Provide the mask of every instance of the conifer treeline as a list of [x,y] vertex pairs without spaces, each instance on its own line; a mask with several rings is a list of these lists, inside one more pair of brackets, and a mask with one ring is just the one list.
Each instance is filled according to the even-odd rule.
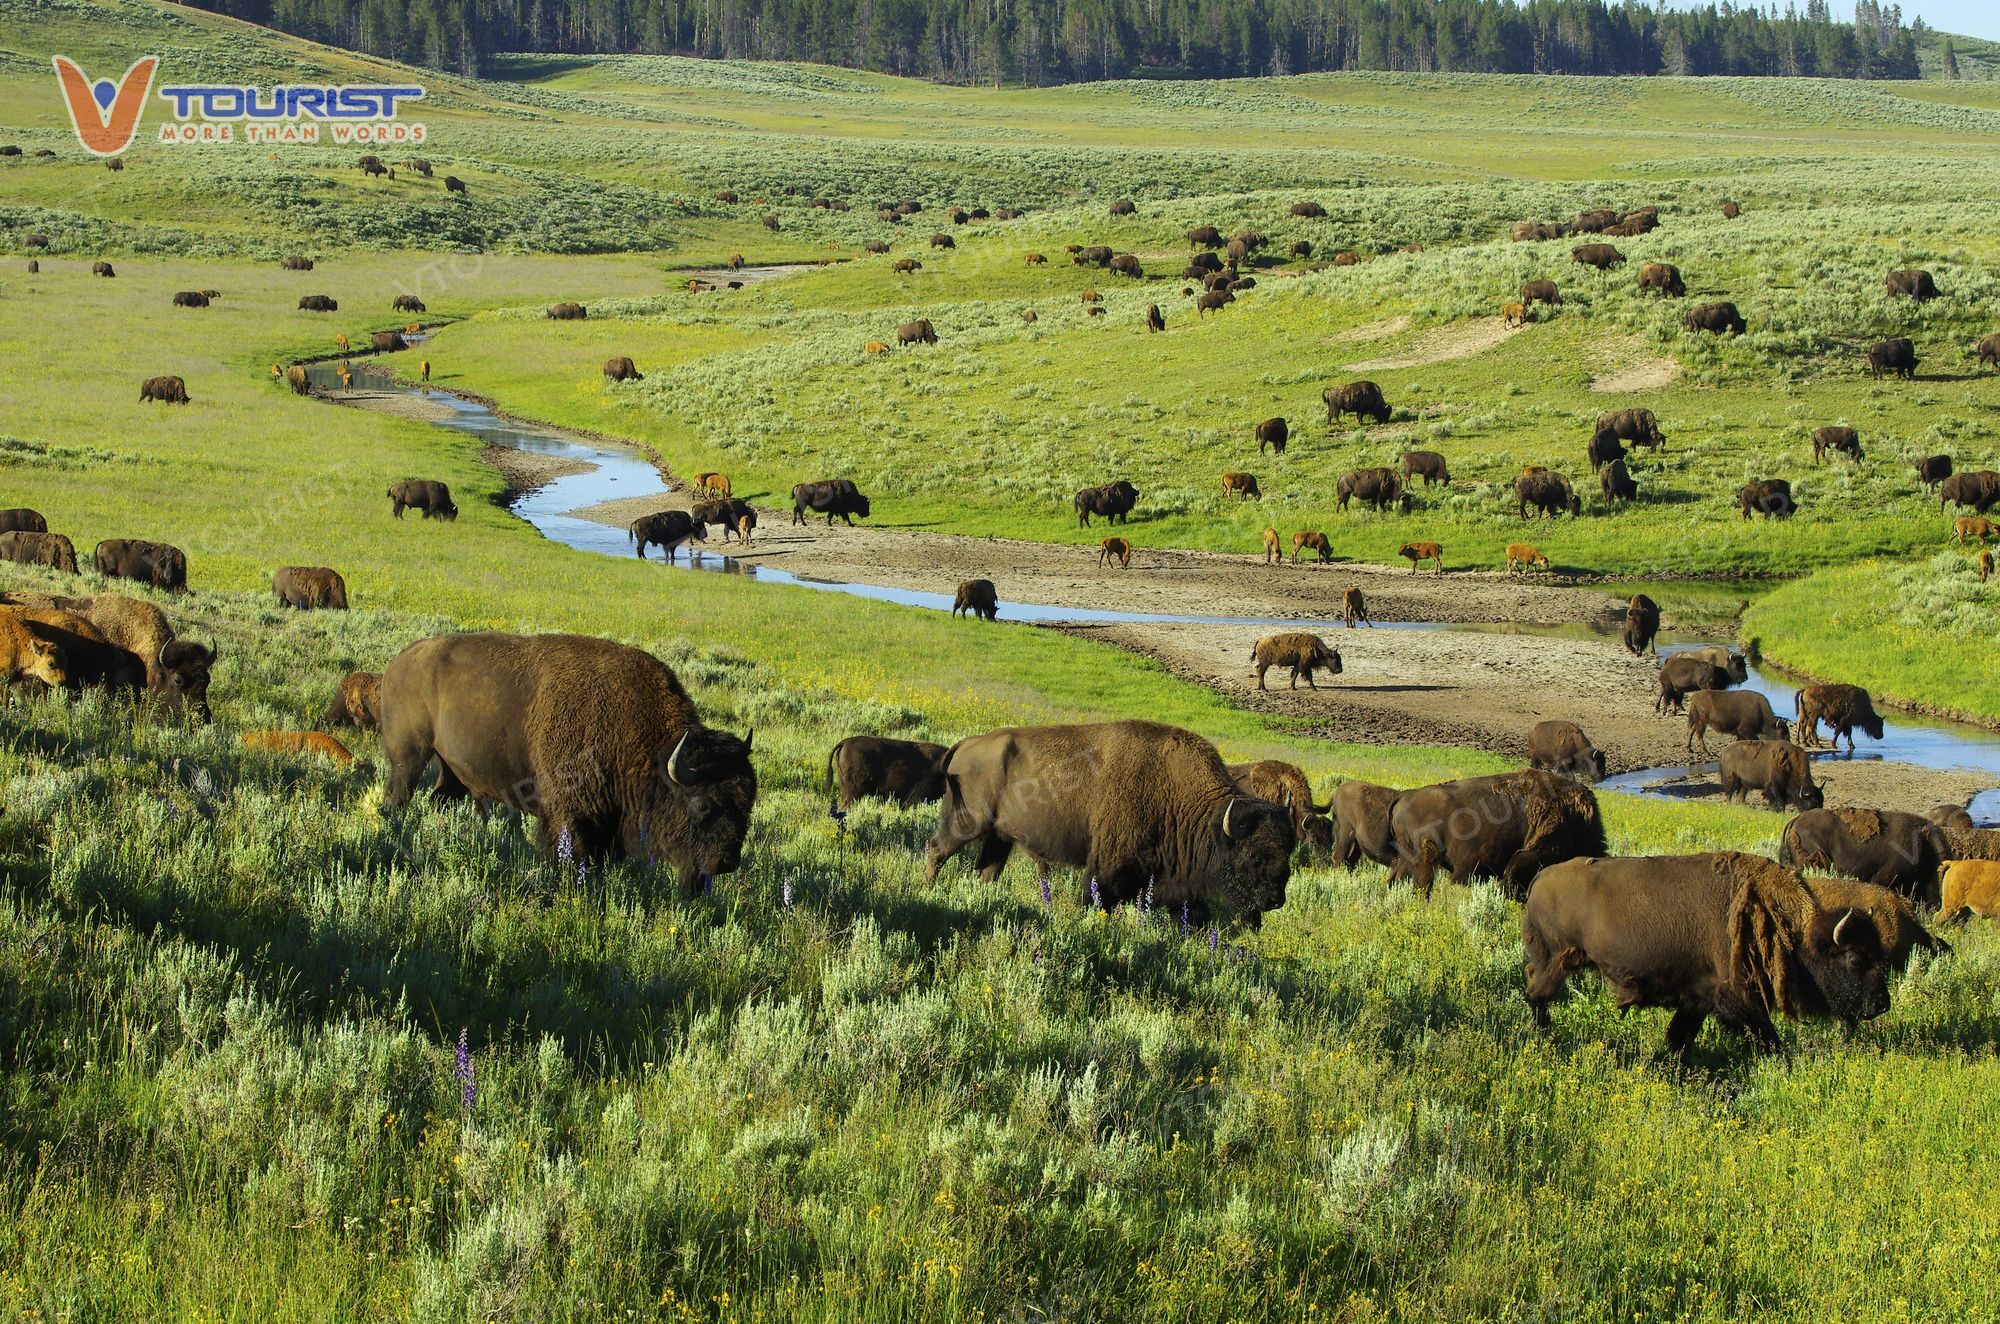
[[1342,70],[1629,75],[1667,74],[1915,78],[1921,21],[1906,27],[1899,6],[1858,0],[1853,21],[1835,21],[1825,0],[1808,0],[1804,11],[1722,6],[1680,11],[1592,0],[1015,0],[193,0],[203,6],[323,42],[456,72],[477,73],[491,52],[674,53],[717,58],[811,61],[958,82],[1024,81],[1039,84],[1126,77],[1218,77]]

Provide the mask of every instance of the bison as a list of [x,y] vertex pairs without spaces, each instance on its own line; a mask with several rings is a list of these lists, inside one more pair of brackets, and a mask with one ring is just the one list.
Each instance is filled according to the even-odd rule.
[[1115,274],[1137,279],[1143,277],[1143,269],[1138,257],[1129,253],[1120,253],[1113,256],[1109,264],[1109,270]]
[[458,177],[447,175],[443,181],[446,192],[467,195],[467,185]]
[[1327,852],[1333,845],[1333,825],[1326,816],[1331,805],[1312,801],[1309,779],[1299,767],[1281,760],[1263,760],[1249,763],[1227,765],[1227,771],[1240,790],[1247,794],[1280,806],[1290,812],[1298,843],[1312,854]]
[[47,533],[47,524],[45,517],[39,512],[30,508],[13,508],[0,510],[0,532],[24,532]]
[[1357,586],[1350,586],[1343,591],[1342,618],[1347,628],[1356,628],[1357,624],[1365,624],[1371,628],[1375,627],[1368,610],[1362,590]]
[[165,591],[185,592],[187,575],[186,558],[181,549],[161,542],[132,539],[108,539],[99,542],[94,549],[93,562],[98,573],[107,577],[131,579]]
[[1628,502],[1638,497],[1638,488],[1623,459],[1615,459],[1603,465],[1599,470],[1600,486],[1603,498],[1608,505],[1623,501]]
[[1953,462],[1949,455],[1939,454],[1916,460],[1914,464],[1917,481],[1929,491],[1935,492],[1939,485],[1951,477],[1953,472]]
[[1149,332],[1156,333],[1165,332],[1166,326],[1162,312],[1157,304],[1149,304],[1146,313],[1146,324]]
[[298,310],[316,312],[338,312],[338,302],[329,296],[321,294],[302,296],[297,305]]
[[209,299],[203,292],[190,290],[176,292],[172,297],[172,305],[176,307],[199,308],[206,308],[211,304]]
[[349,605],[344,580],[338,572],[326,567],[293,566],[282,568],[274,573],[272,582],[273,590],[281,605],[301,610],[314,609],[346,610]]
[[1815,429],[1812,434],[1813,455],[1816,462],[1823,462],[1829,451],[1845,454],[1852,460],[1859,461],[1865,459],[1856,429],[1846,426],[1824,426]]
[[638,381],[644,379],[630,357],[618,356],[606,360],[601,375],[613,381]]
[[951,235],[940,232],[929,237],[929,246],[934,249],[956,249],[955,240]]
[[1762,792],[1766,805],[1773,809],[1788,807],[1804,810],[1819,809],[1823,804],[1823,791],[1813,782],[1807,754],[1803,748],[1789,741],[1743,740],[1726,747],[1719,758],[1720,785],[1726,800],[1745,799],[1752,788]]
[[825,514],[829,529],[836,517],[841,517],[850,528],[855,516],[870,518],[871,510],[869,498],[860,492],[851,479],[833,479],[799,483],[792,488],[794,503],[794,525],[805,524],[807,512]]
[[1697,691],[1726,689],[1738,682],[1728,669],[1715,663],[1712,659],[1689,653],[1669,657],[1662,665],[1658,680],[1659,690],[1655,705],[1656,715],[1682,714],[1684,697]]
[[1992,917],[2000,916],[2000,864],[1987,860],[1955,860],[1944,864],[1939,880],[1939,916],[1947,922],[1962,923],[1974,916]]
[[69,683],[68,658],[60,642],[34,630],[19,609],[0,606],[0,699],[7,699],[16,680],[28,678],[51,688],[61,688]]
[[1261,638],[1253,649],[1252,660],[1256,670],[1258,689],[1266,689],[1265,673],[1274,666],[1289,667],[1291,688],[1295,689],[1297,681],[1303,674],[1312,690],[1318,688],[1312,674],[1323,669],[1334,675],[1341,674],[1343,667],[1339,650],[1330,647],[1317,635],[1306,633],[1284,633]]
[[1261,421],[1253,427],[1253,434],[1258,443],[1260,456],[1269,447],[1277,454],[1284,454],[1289,438],[1289,429],[1287,420],[1281,417],[1274,417]]
[[935,345],[938,341],[938,337],[930,320],[925,318],[903,324],[898,328],[897,341],[899,347],[915,344]]
[[953,618],[965,612],[989,622],[996,620],[998,611],[997,589],[990,579],[975,579],[961,582],[956,589],[952,611]]
[[1261,501],[1262,495],[1258,482],[1254,475],[1237,471],[1229,471],[1221,475],[1221,486],[1224,494],[1256,499]]
[[1904,380],[1913,380],[1917,362],[1912,339],[1905,337],[1897,337],[1876,342],[1867,349],[1867,359],[1872,377],[1879,379],[1885,370]]
[[705,524],[688,511],[668,510],[641,516],[628,527],[628,541],[636,543],[636,555],[644,560],[649,544],[662,547],[664,559],[670,562],[676,561],[679,548],[691,541],[706,541]]
[[399,331],[374,331],[371,336],[372,348],[377,353],[397,352],[407,349],[408,345]]
[[1322,394],[1327,412],[1327,422],[1330,427],[1336,424],[1343,414],[1353,414],[1357,423],[1364,417],[1372,418],[1378,425],[1387,423],[1392,415],[1378,385],[1371,381],[1359,381],[1325,389]]
[[1128,568],[1133,549],[1132,545],[1127,538],[1113,536],[1101,540],[1097,563],[1099,568],[1114,560],[1123,568]]
[[151,401],[186,404],[190,401],[183,378],[177,375],[164,375],[146,379],[141,385],[140,402]]
[[1337,787],[1330,801],[1334,831],[1333,860],[1351,870],[1363,856],[1378,864],[1393,865],[1395,858],[1391,818],[1393,807],[1400,791],[1359,780],[1347,780]]
[[1411,564],[1411,572],[1414,576],[1424,562],[1433,562],[1437,574],[1442,575],[1444,571],[1441,545],[1435,541],[1406,542],[1398,548],[1398,555],[1409,560]]
[[1219,311],[1228,304],[1234,302],[1234,295],[1227,288],[1209,291],[1197,297],[1198,318],[1212,311]]
[[1685,296],[1686,288],[1678,267],[1671,264],[1649,262],[1642,265],[1637,280],[1637,288],[1642,291],[1654,291],[1665,297],[1680,298]]
[[315,263],[312,259],[299,255],[290,255],[281,259],[281,268],[290,271],[313,271]]
[[1585,785],[1546,771],[1531,770],[1444,783],[1406,791],[1397,798],[1389,816],[1394,849],[1393,878],[1407,880],[1428,898],[1437,868],[1446,866],[1454,883],[1464,884],[1474,877],[1497,878],[1511,895],[1522,896],[1540,871],[1563,860],[1605,852],[1604,832],[1594,795]]
[[1835,873],[1935,904],[1940,865],[1950,857],[1950,845],[1943,831],[1918,814],[1851,807],[1835,809],[1815,808],[1792,818],[1783,830],[1778,858],[1780,862],[1794,867]]
[[308,395],[311,391],[310,377],[308,371],[302,364],[292,364],[285,370],[284,378],[290,388],[297,395]]
[[1686,751],[1692,756],[1698,740],[1703,758],[1713,758],[1706,736],[1712,731],[1740,740],[1791,741],[1792,733],[1789,723],[1776,716],[1766,696],[1752,691],[1734,692],[1722,689],[1702,688],[1684,693],[1687,721]]
[[113,278],[116,274],[112,264],[107,261],[98,260],[92,263],[92,275],[107,278]]
[[1626,454],[1624,446],[1614,433],[1607,430],[1600,430],[1593,435],[1588,447],[1588,462],[1594,471],[1613,462],[1621,462]]
[[1689,310],[1684,319],[1685,328],[1690,332],[1704,332],[1714,334],[1742,335],[1748,326],[1732,301],[1721,301],[1700,305]]
[[575,302],[560,302],[549,306],[545,311],[546,317],[551,320],[587,320],[587,307]]
[[850,736],[837,743],[829,753],[824,782],[832,811],[844,813],[860,798],[891,799],[904,808],[939,801],[947,789],[941,765],[948,748],[936,743],[867,736]]
[[1553,518],[1567,512],[1573,517],[1580,516],[1582,509],[1581,499],[1575,494],[1566,478],[1559,474],[1544,471],[1521,474],[1514,484],[1518,516],[1525,520],[1529,506],[1535,507],[1539,517]]
[[1579,726],[1572,722],[1561,720],[1545,720],[1535,724],[1529,732],[1529,759],[1531,768],[1559,773],[1592,784],[1602,781],[1607,773],[1606,756],[1593,745]]
[[[1331,563],[1333,556],[1329,540],[1323,532],[1302,530],[1293,533],[1291,559],[1294,564],[1298,563],[1301,552],[1307,550],[1313,551],[1321,564]],[[1276,536],[1274,532],[1271,541],[1275,551]]]
[[434,518],[455,521],[458,511],[447,484],[434,480],[401,480],[391,485],[385,492],[392,503],[392,515],[401,520],[405,509],[418,509],[426,519]]
[[1890,272],[1885,278],[1885,290],[1888,297],[1905,297],[1921,303],[1941,296],[1931,274],[1928,270],[1910,269]]
[[1405,451],[1401,458],[1402,473],[1409,482],[1421,476],[1427,489],[1437,483],[1449,484],[1451,480],[1448,465],[1443,455],[1433,451]]
[[1520,288],[1520,302],[1526,307],[1539,302],[1550,306],[1559,306],[1562,301],[1557,285],[1553,281],[1545,279],[1537,279],[1524,282]]
[[1625,255],[1612,245],[1598,243],[1579,246],[1572,250],[1572,260],[1576,263],[1590,266],[1601,271],[1617,265],[1622,265],[1626,260]]
[[1527,544],[1509,543],[1506,548],[1506,561],[1508,574],[1516,573],[1517,566],[1523,575],[1530,568],[1549,569],[1550,559],[1535,547]]
[[1396,471],[1384,465],[1373,468],[1347,471],[1336,484],[1336,505],[1338,510],[1345,511],[1350,500],[1358,497],[1362,502],[1379,511],[1387,510],[1391,505],[1397,505],[1405,514],[1413,508],[1414,502]]
[[1548,1004],[1561,996],[1571,973],[1597,968],[1620,1006],[1671,1008],[1665,1047],[1687,1063],[1702,1025],[1710,1017],[1748,1034],[1764,1050],[1782,1048],[1771,1016],[1833,1015],[1850,1023],[1880,1015],[1888,1009],[1887,963],[1877,925],[1859,910],[1824,910],[1796,872],[1757,856],[1720,852],[1686,856],[1572,860],[1543,872],[1528,896],[1522,923],[1527,954],[1525,992],[1536,1024],[1548,1024]]
[[1939,506],[1941,511],[1947,502],[1963,507],[1969,507],[1982,516],[2000,499],[2000,474],[1990,470],[1976,470],[1952,473],[1942,481],[1939,490]]
[[1001,729],[960,742],[943,759],[946,790],[939,827],[927,850],[927,881],[934,882],[941,866],[967,846],[977,844],[976,867],[987,882],[997,878],[1017,844],[1043,868],[1059,864],[1080,869],[1093,900],[1110,907],[1151,894],[1154,904],[1200,912],[1230,911],[1254,923],[1283,904],[1296,837],[1289,810],[1240,793],[1212,744],[1189,732],[1149,721],[1128,721],[1104,724]]
[[1108,484],[1079,491],[1073,500],[1080,527],[1088,527],[1092,515],[1102,516],[1112,523],[1125,523],[1130,512],[1134,508],[1139,492],[1130,482],[1122,479]]
[[16,530],[0,533],[0,561],[29,565],[45,566],[71,574],[77,573],[77,563],[73,545],[67,536],[40,531]]
[[1223,246],[1223,238],[1219,230],[1213,226],[1201,226],[1188,229],[1186,236],[1190,249],[1200,246],[1209,249],[1216,249]]
[[1667,440],[1659,428],[1654,411],[1643,408],[1634,408],[1606,412],[1599,415],[1594,428],[1598,434],[1606,433],[1637,446],[1652,448],[1664,448]]
[[1752,481],[1739,490],[1738,497],[1742,519],[1748,520],[1754,512],[1768,518],[1776,517],[1781,518],[1789,517],[1796,509],[1788,479],[1766,479]]
[[339,682],[334,696],[319,722],[322,727],[347,726],[363,730],[378,730],[381,724],[380,673],[351,672]]
[[1860,687],[1842,683],[1816,683],[1805,686],[1795,697],[1795,713],[1799,742],[1806,747],[1821,747],[1818,725],[1824,722],[1832,736],[1824,746],[1836,750],[1841,736],[1847,738],[1849,759],[1854,753],[1854,729],[1858,727],[1871,739],[1878,741],[1884,739],[1884,721],[1874,710],[1868,692]]
[[426,305],[418,296],[411,294],[399,294],[392,299],[392,311],[419,313],[423,313],[427,311]]

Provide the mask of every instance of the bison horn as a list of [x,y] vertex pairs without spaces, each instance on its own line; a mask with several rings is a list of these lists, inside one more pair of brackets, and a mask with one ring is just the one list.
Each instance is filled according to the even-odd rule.
[[[1232,841],[1239,840],[1239,836],[1233,830],[1233,809],[1238,800],[1232,799],[1226,804],[1221,827],[1225,838]],[[1246,824],[1246,836],[1248,827]]]
[[670,754],[666,764],[666,773],[670,781],[677,786],[689,785],[681,775],[681,761],[685,745],[689,737],[689,733],[684,733]]
[[1850,907],[1836,925],[1832,935],[1833,941],[1836,947],[1844,945],[1843,935],[1853,918],[1855,912]]

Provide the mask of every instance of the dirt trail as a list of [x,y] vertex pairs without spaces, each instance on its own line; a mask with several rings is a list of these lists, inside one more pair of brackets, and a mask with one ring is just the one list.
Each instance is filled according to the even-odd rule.
[[1443,327],[1421,334],[1401,351],[1384,357],[1346,364],[1348,371],[1395,370],[1429,365],[1469,357],[1493,348],[1524,329],[1520,327],[1509,328],[1500,317],[1481,317]]
[[1623,394],[1663,388],[1679,378],[1682,369],[1676,360],[1656,353],[1638,336],[1604,340],[1592,352],[1593,377],[1589,385],[1593,392]]

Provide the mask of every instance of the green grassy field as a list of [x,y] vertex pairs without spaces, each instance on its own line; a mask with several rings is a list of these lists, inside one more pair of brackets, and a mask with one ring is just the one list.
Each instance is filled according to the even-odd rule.
[[[31,504],[77,541],[151,535],[187,549],[194,593],[164,604],[187,635],[221,643],[215,728],[139,724],[102,698],[17,700],[0,717],[0,1311],[22,1319],[517,1319],[1968,1320],[2000,1314],[1991,1261],[2000,944],[1980,927],[1897,982],[1892,1013],[1855,1033],[1790,1026],[1791,1057],[1763,1061],[1713,1031],[1687,1073],[1654,1060],[1664,1021],[1585,990],[1537,1034],[1521,1001],[1517,909],[1489,888],[1442,888],[1427,906],[1366,870],[1304,869],[1260,932],[1183,932],[1174,914],[1093,913],[1068,879],[1045,906],[1030,874],[921,881],[927,813],[864,805],[837,827],[819,783],[826,748],[858,729],[948,740],[1002,723],[1143,714],[1193,727],[1236,756],[1288,756],[1313,773],[1409,784],[1503,766],[1475,752],[1319,742],[1116,651],[1052,634],[566,551],[509,517],[475,443],[424,424],[293,398],[268,368],[406,320],[388,301],[411,290],[452,325],[426,349],[438,377],[523,413],[643,439],[677,467],[726,467],[750,488],[845,470],[876,490],[881,522],[1073,540],[1067,493],[1122,470],[1148,491],[1142,543],[1247,548],[1262,521],[1326,526],[1345,554],[1381,560],[1419,532],[1478,565],[1519,532],[1496,489],[1521,462],[1580,469],[1589,414],[1646,402],[1673,440],[1639,480],[1674,498],[1533,533],[1561,564],[1633,573],[1831,570],[1760,599],[1748,620],[1769,648],[1920,698],[1963,688],[1991,712],[1990,603],[1907,478],[1906,453],[1986,454],[1995,388],[1952,357],[1991,296],[1992,89],[1380,77],[980,92],[828,70],[518,57],[500,83],[432,79],[430,157],[474,186],[464,206],[413,180],[367,185],[342,154],[140,150],[119,175],[77,161],[47,75],[52,51],[119,68],[141,47],[213,76],[368,78],[394,69],[167,6],[0,0],[0,140],[58,149],[57,163],[0,160],[0,235],[49,234],[39,274],[0,260],[0,505]],[[309,725],[339,678],[433,632],[468,626],[603,633],[668,658],[713,723],[756,733],[762,792],[743,871],[687,902],[632,865],[580,880],[536,854],[515,822],[426,806],[385,820],[376,774],[246,754],[240,731]],[[1288,203],[1308,187],[1330,207],[1323,246],[1427,248],[1262,286],[1210,326],[1191,323],[1170,280],[1120,290],[1061,264],[1061,243],[1105,237],[1152,256],[1193,220],[1254,223],[1289,241]],[[1264,460],[1265,506],[1229,509],[1208,489],[1266,413],[1310,419],[1320,385],[1355,360],[1421,353],[1551,268],[1572,292],[1562,312],[1489,351],[1373,375],[1411,417]],[[1496,243],[1503,221],[1607,200],[1668,204],[1663,231],[1627,247],[1739,298],[1754,334],[1724,348],[1685,341],[1620,278],[1571,279],[1558,246]],[[845,257],[877,230],[868,201],[910,193],[1030,208],[1021,222],[969,227],[912,282],[863,259],[731,295],[678,293],[674,270],[742,251],[757,262]],[[1777,815],[1605,796],[1613,850],[1773,849]],[[1450,455],[1461,482],[1408,518],[1332,514],[1331,477],[1420,439]],[[1941,379],[1894,387],[1858,376],[1844,343],[1908,325]],[[264,587],[279,564],[340,566],[357,609],[341,616],[282,613]],[[1806,499],[1792,524],[1744,526],[1714,495],[1754,472],[1791,473]],[[454,525],[389,520],[384,485],[407,475],[449,480],[464,513]],[[1839,417],[1865,427],[1868,464],[1811,471],[1804,430]],[[1924,261],[1954,298],[1918,311],[1881,300],[1880,269]],[[1629,399],[1589,391],[1588,375],[1661,357],[1682,367],[1675,383]],[[871,361],[860,345],[921,313],[945,343]],[[190,406],[139,405],[141,378],[183,374]],[[1955,187],[1916,218],[1891,213],[1944,165]],[[637,357],[649,380],[612,391],[596,370],[611,352]],[[1402,315],[1410,328],[1374,342],[1333,338]],[[1122,233],[1101,212],[1121,191],[1143,203]],[[1095,282],[1112,312],[1086,322],[1073,295]],[[591,304],[587,323],[540,320],[563,297]],[[80,587],[10,566],[0,587]],[[1148,340],[1135,315],[1157,300],[1174,328]],[[191,286],[224,291],[207,311],[169,306]],[[817,191],[863,204],[831,217],[803,205]],[[1897,616],[1867,610],[1885,581],[1904,591]],[[334,294],[339,314],[296,312],[301,293]],[[1725,192],[1750,208],[1732,227],[1713,215]]]

